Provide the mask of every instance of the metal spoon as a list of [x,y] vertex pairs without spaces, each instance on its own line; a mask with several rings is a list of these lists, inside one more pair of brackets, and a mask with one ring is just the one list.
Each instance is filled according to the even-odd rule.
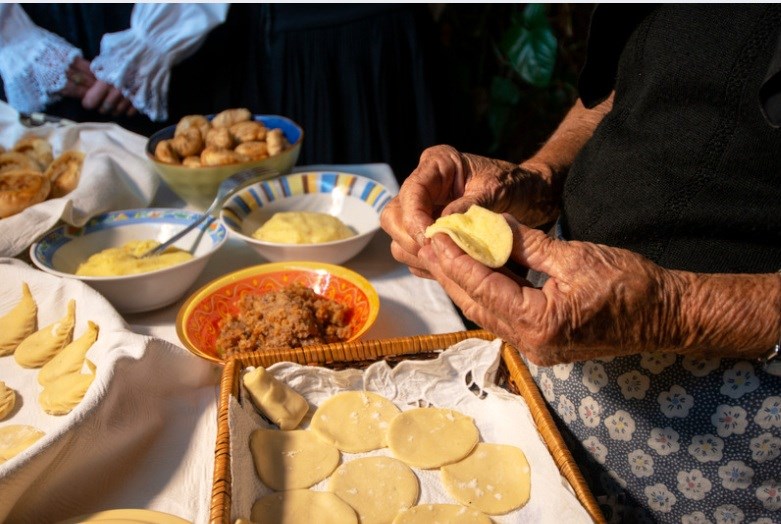
[[167,248],[180,239],[203,222],[208,218],[212,218],[213,213],[221,208],[224,202],[231,196],[240,190],[256,182],[274,177],[280,174],[275,170],[263,167],[255,167],[238,172],[224,180],[220,185],[216,196],[213,202],[201,216],[194,222],[163,243],[141,255],[139,258],[145,258],[162,252]]

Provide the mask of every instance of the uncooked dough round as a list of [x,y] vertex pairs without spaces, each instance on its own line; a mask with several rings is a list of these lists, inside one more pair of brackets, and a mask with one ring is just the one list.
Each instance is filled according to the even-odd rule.
[[358,524],[358,519],[354,510],[337,496],[329,492],[320,492],[308,490],[293,490],[270,494],[257,500],[252,507],[250,519],[255,524]]
[[376,450],[387,446],[386,432],[391,421],[401,411],[389,400],[375,393],[364,391],[346,391],[335,395],[325,400],[315,412],[309,428],[316,432],[324,439],[345,452],[356,453]]
[[340,466],[329,480],[329,490],[337,495],[354,509],[358,515],[361,524],[391,524],[398,513],[412,507],[418,498],[420,490],[418,478],[406,464],[393,458],[381,456],[374,456],[355,459]]
[[0,428],[0,464],[1,464],[17,455],[33,444],[45,434],[43,432],[29,425],[11,425]]
[[473,204],[465,213],[455,213],[439,218],[425,230],[425,236],[430,238],[437,233],[446,233],[463,250],[470,256],[488,267],[495,268],[501,267],[508,261],[512,251],[513,239],[512,229],[502,215]]
[[250,439],[250,448],[258,475],[263,483],[272,489],[279,491],[307,488],[328,477],[338,466],[340,459],[340,453],[338,449],[322,440],[315,433],[305,430],[295,430],[285,431],[265,429],[259,429],[252,432]]
[[491,524],[492,522],[488,516],[472,508],[468,508],[464,506],[456,504],[423,504],[411,508],[401,513],[393,520],[393,524]]
[[462,461],[441,467],[441,476],[443,484],[450,495],[460,503],[478,510],[489,515],[501,515],[524,506],[529,499],[531,478],[529,464],[522,450],[513,446],[497,444],[479,443],[471,454]]
[[479,440],[479,432],[472,418],[450,409],[428,407],[430,408],[417,408],[401,413],[391,422],[388,432],[388,445],[394,456],[412,466],[427,469],[435,468],[461,460],[471,452]]

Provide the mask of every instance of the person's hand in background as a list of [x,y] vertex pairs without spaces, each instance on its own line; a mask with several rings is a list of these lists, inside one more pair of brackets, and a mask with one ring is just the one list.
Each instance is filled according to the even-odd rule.
[[137,110],[128,99],[123,96],[119,89],[111,85],[99,80],[95,80],[91,86],[86,90],[82,97],[82,105],[85,109],[92,110],[96,110],[102,114],[109,114],[113,116],[126,116],[131,117],[137,114]]
[[58,93],[65,97],[82,99],[90,87],[94,84],[96,80],[90,69],[88,61],[81,57],[76,57],[65,72],[66,78],[66,86]]

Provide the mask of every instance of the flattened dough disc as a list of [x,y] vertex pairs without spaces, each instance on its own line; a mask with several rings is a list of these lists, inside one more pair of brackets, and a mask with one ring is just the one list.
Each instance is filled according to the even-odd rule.
[[460,462],[444,466],[440,470],[443,484],[447,491],[460,503],[489,515],[502,515],[521,507],[527,503],[530,495],[531,480],[529,464],[522,450],[514,446],[495,444],[479,443],[471,454]]
[[251,511],[251,521],[256,524],[358,524],[358,519],[356,513],[350,506],[333,493],[307,490],[293,490],[274,493],[257,500],[254,504]]
[[446,233],[463,250],[470,256],[488,267],[495,268],[503,266],[509,259],[512,249],[513,237],[511,228],[502,215],[473,204],[466,213],[455,213],[441,217],[426,229],[425,236],[430,238],[437,233]]
[[427,469],[435,468],[461,460],[471,452],[479,440],[479,432],[472,418],[450,409],[430,407],[426,408],[417,408],[401,413],[391,422],[388,432],[388,446],[395,457],[412,466]]

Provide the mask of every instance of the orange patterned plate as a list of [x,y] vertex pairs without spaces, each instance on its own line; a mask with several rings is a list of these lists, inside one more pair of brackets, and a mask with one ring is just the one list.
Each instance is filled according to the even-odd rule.
[[219,363],[225,362],[223,356],[218,353],[215,343],[219,333],[220,322],[229,315],[238,312],[237,303],[242,296],[249,293],[258,294],[279,290],[293,283],[300,283],[321,295],[345,305],[351,309],[350,324],[353,332],[347,342],[356,340],[369,329],[376,319],[379,311],[379,297],[370,282],[360,275],[341,266],[312,262],[280,262],[253,266],[227,274],[210,282],[189,297],[179,311],[176,321],[177,335],[186,348],[199,357]]

